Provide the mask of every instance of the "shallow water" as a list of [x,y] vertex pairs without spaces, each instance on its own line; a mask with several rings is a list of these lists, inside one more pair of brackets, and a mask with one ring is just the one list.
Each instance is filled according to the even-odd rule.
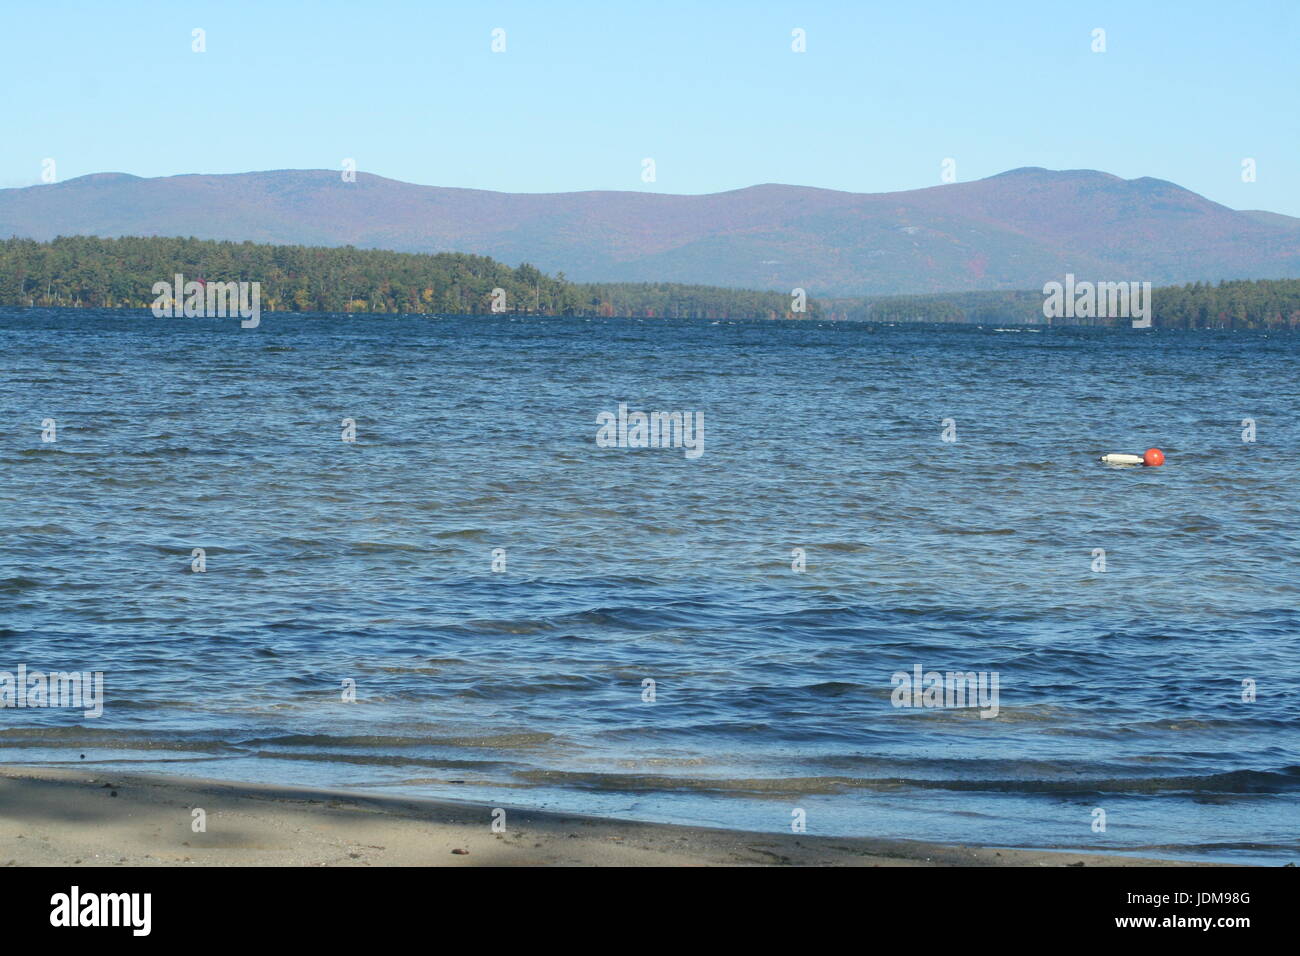
[[[257,330],[230,320],[157,320],[145,313],[0,309],[0,669],[104,671],[106,704],[97,720],[72,709],[0,709],[0,759],[381,791],[778,831],[802,808],[809,831],[1280,863],[1300,856],[1300,504],[1296,493],[1300,339],[1295,333],[901,327],[832,323],[265,315]],[[705,450],[598,448],[596,416],[622,402],[637,410],[703,411]],[[997,673],[999,709],[894,706],[892,675],[922,670]],[[1109,469],[1096,457],[1158,445],[1169,459],[1161,469]],[[340,441],[342,418],[356,420],[356,443]],[[206,549],[206,571],[191,573],[192,548]],[[1242,418],[1257,421],[1257,442],[1242,442]],[[806,550],[806,572],[792,571],[792,548]],[[46,418],[56,419],[57,441],[41,442]],[[492,572],[494,548],[505,549],[506,571]],[[940,440],[949,417],[958,441]]]

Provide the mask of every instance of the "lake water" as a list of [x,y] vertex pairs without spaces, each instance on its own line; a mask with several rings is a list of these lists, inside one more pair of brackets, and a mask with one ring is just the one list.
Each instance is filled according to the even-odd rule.
[[[0,670],[104,672],[103,716],[66,708],[0,709],[0,760],[255,780],[788,832],[798,809],[812,832],[1279,863],[1300,856],[1300,377],[1297,333],[869,325],[833,323],[265,315],[256,330],[232,320],[156,319],[146,313],[0,309]],[[597,415],[629,409],[703,413],[705,449],[597,447]],[[896,706],[894,675],[916,669],[997,675],[997,708]],[[1110,469],[1098,455],[1163,448],[1163,468]]]

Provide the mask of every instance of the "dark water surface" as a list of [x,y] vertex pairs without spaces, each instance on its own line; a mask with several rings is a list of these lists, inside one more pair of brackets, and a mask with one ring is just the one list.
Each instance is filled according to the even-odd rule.
[[[898,327],[824,323],[266,315],[256,330],[232,320],[157,320],[143,313],[0,310],[0,670],[103,670],[107,700],[98,720],[69,709],[0,709],[0,759],[381,791],[767,830],[789,830],[793,810],[805,810],[809,831],[1284,863],[1300,855],[1300,374],[1296,333]],[[706,452],[692,461],[679,449],[597,448],[596,416],[622,401],[635,410],[703,411]],[[923,670],[997,672],[999,710],[893,707],[893,673]],[[1163,469],[1108,469],[1096,457],[1158,445],[1169,457]],[[340,441],[342,418],[356,419],[357,442]],[[206,572],[191,573],[191,549],[206,549]],[[807,572],[791,571],[792,548],[806,549]],[[1242,442],[1242,418],[1257,421],[1258,441]],[[942,419],[955,419],[957,442],[941,442]],[[57,420],[57,442],[41,442],[45,418]],[[492,572],[494,548],[505,548],[506,572]],[[1095,548],[1106,549],[1106,572],[1092,571]],[[356,703],[341,699],[344,680],[356,680]]]

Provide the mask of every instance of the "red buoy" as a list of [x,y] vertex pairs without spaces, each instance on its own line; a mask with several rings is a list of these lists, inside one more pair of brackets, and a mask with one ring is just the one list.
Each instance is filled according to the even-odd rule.
[[1148,448],[1143,455],[1143,461],[1146,466],[1154,467],[1163,465],[1165,460],[1163,452],[1157,448]]

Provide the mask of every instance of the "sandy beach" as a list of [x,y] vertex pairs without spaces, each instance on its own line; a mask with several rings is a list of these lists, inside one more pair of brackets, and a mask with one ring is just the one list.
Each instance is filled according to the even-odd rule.
[[[492,832],[493,807],[467,804],[176,777],[111,774],[99,768],[83,770],[5,767],[0,772],[0,866],[150,866],[154,865],[381,866],[689,866],[714,865],[904,866],[1181,866],[1197,864],[1111,855],[937,845],[911,841],[735,831],[505,809],[505,832]],[[195,809],[203,811],[207,831],[194,832]]]

